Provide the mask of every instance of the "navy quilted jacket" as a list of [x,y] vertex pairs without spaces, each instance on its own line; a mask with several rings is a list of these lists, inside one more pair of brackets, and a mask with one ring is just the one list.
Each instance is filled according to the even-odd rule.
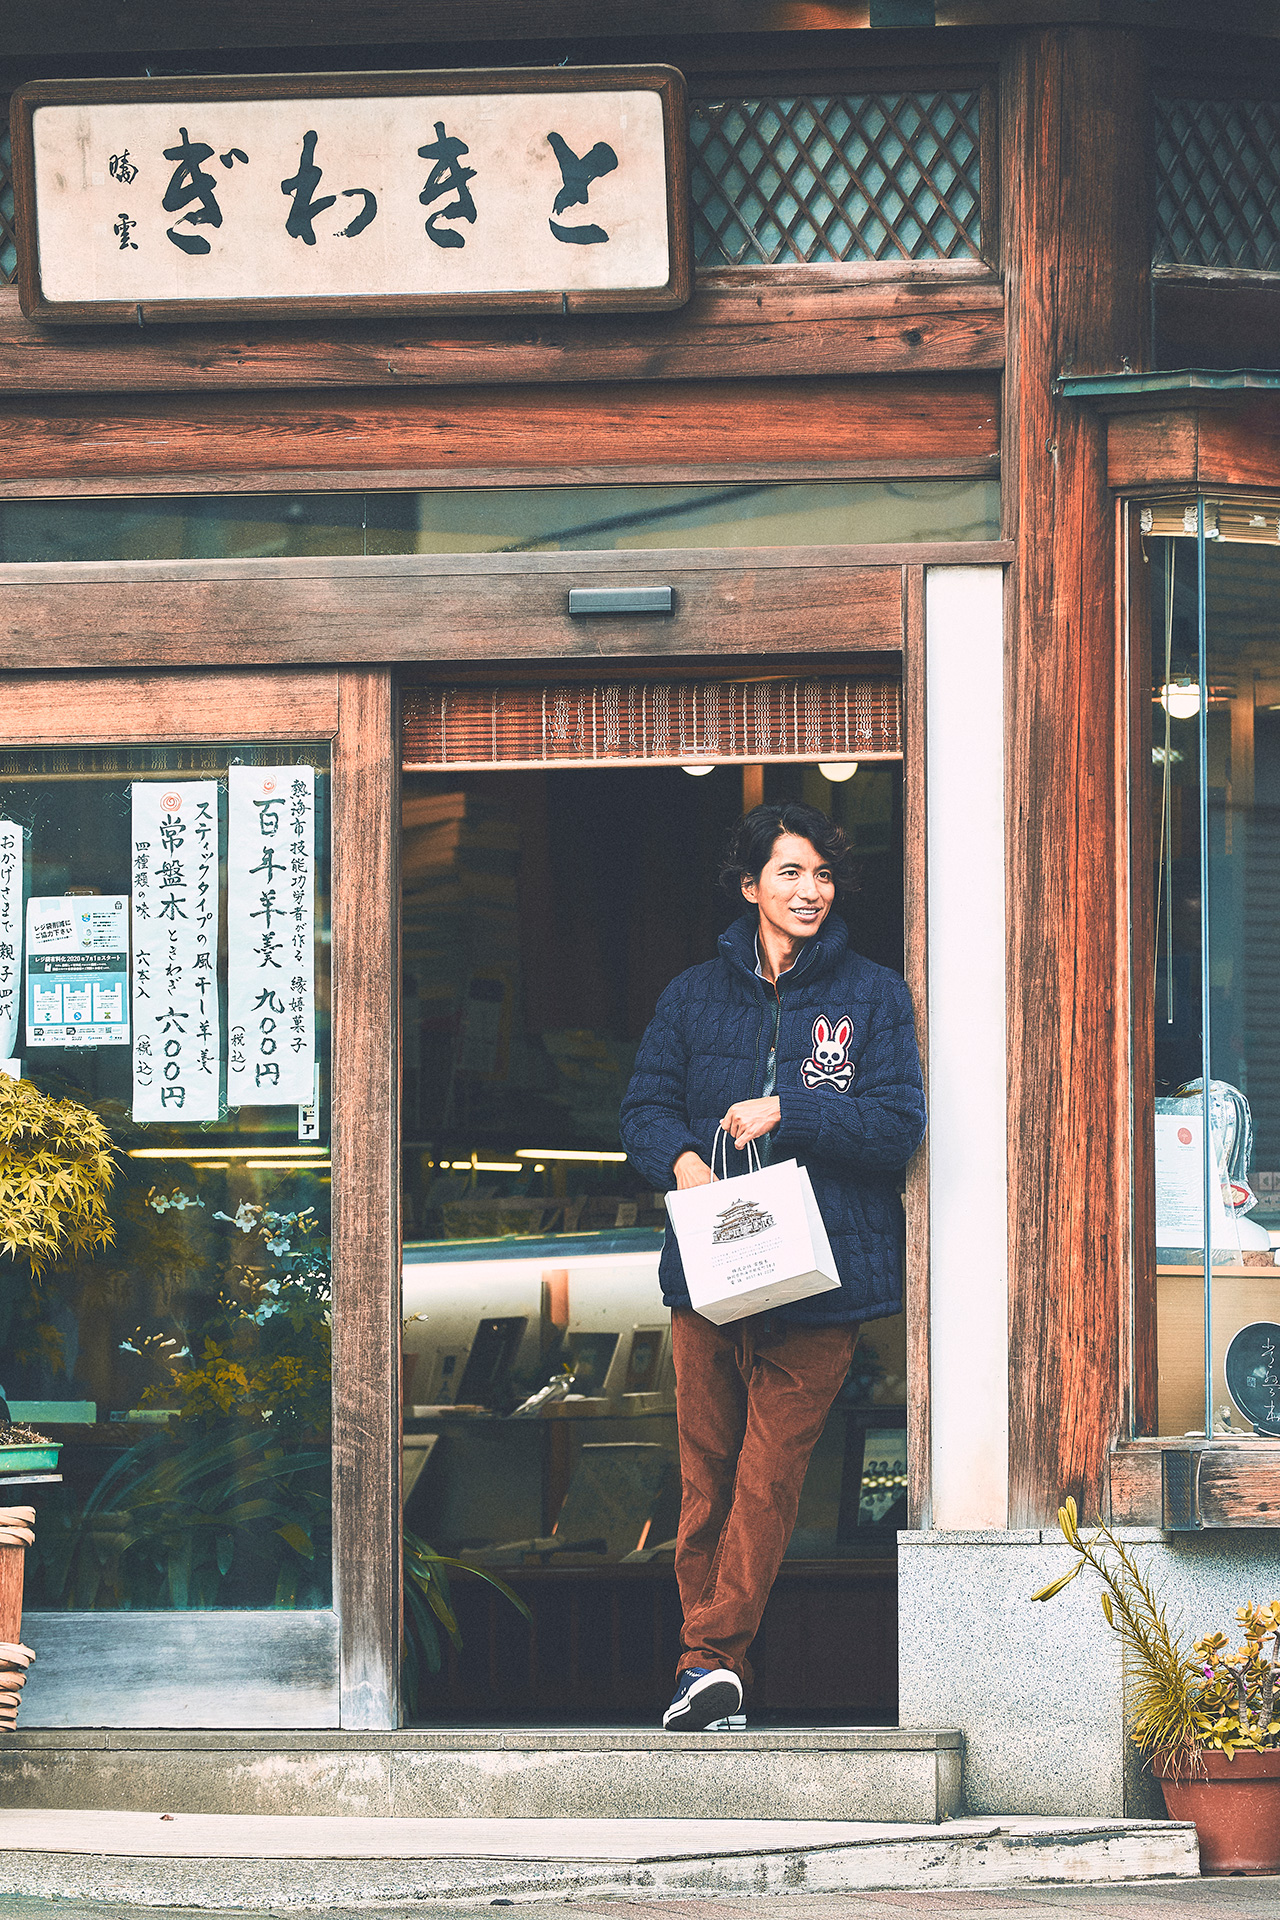
[[[674,1160],[691,1148],[710,1164],[719,1119],[734,1102],[763,1094],[778,1007],[776,1083],[782,1122],[763,1142],[773,1161],[793,1158],[808,1168],[843,1287],[779,1309],[780,1319],[807,1326],[869,1320],[901,1311],[903,1226],[899,1176],[926,1131],[925,1103],[910,994],[902,978],[849,950],[846,924],[832,913],[779,982],[780,992],[756,974],[756,914],[740,916],[720,937],[718,958],[681,973],[664,992],[642,1041],[620,1115],[621,1138],[631,1161],[656,1191],[674,1186]],[[689,1304],[675,1234],[667,1232],[659,1272],[667,1305]],[[731,1171],[739,1153],[729,1144]]]

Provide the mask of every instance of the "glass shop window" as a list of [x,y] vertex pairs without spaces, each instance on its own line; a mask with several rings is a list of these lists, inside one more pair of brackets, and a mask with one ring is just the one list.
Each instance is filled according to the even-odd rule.
[[950,480],[838,481],[559,487],[450,488],[417,492],[247,494],[0,502],[0,563],[167,560],[670,549],[989,540],[999,538],[999,481],[979,478]]
[[0,1264],[0,1456],[62,1477],[43,1487],[38,1545],[27,1560],[27,1605],[38,1609],[318,1608],[331,1605],[330,1412],[329,749],[273,746],[0,751]]
[[[742,765],[707,766],[638,765],[406,774],[402,842],[405,1455],[405,1535],[509,1578],[536,1610],[538,1661],[554,1665],[553,1681],[525,1662],[503,1679],[503,1699],[535,1710],[545,1683],[565,1710],[568,1666],[551,1651],[569,1601],[559,1588],[554,1620],[538,1611],[539,1583],[570,1577],[628,1608],[670,1577],[679,1505],[670,1320],[657,1280],[666,1204],[628,1164],[618,1138],[618,1112],[639,1041],[660,993],[678,972],[713,955],[718,935],[738,911],[715,883],[724,842],[745,801]],[[870,1325],[810,1468],[789,1559],[827,1563],[895,1552],[894,1529],[905,1524],[905,1335],[901,1316]],[[804,797],[844,823],[860,854],[860,890],[846,911],[856,947],[884,965],[903,967],[901,762],[882,759],[833,782],[812,764],[746,768],[769,800]],[[491,1707],[484,1629],[474,1627],[449,1699],[458,1712]],[[492,1629],[523,1645],[523,1629],[512,1613]],[[602,1620],[604,1667],[618,1630]],[[611,1703],[633,1704],[623,1675]],[[645,1614],[640,1649],[660,1631]],[[583,1663],[593,1641],[583,1613]]]
[[1173,1435],[1280,1435],[1280,977],[1280,628],[1280,499],[1236,499],[1162,502],[1142,509],[1143,544],[1150,567],[1151,641],[1150,769],[1153,1032],[1154,1318],[1158,1432]]

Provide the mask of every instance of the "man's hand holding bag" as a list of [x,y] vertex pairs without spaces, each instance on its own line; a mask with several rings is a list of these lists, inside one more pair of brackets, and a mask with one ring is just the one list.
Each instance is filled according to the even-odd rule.
[[[667,1192],[667,1215],[676,1236],[691,1304],[695,1310],[716,1324],[724,1324],[840,1288],[833,1255],[808,1174],[794,1159],[762,1167],[753,1142],[745,1150],[751,1165],[745,1174],[728,1177],[728,1139],[721,1131],[712,1154],[712,1184]],[[724,1172],[716,1176],[717,1152]]]

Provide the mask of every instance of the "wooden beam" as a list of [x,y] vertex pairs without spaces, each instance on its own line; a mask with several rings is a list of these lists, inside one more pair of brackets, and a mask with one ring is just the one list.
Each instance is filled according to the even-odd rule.
[[998,280],[984,268],[943,263],[935,267],[740,270],[701,277],[691,303],[679,313],[575,318],[473,321],[453,324],[368,321],[320,328],[285,325],[50,328],[23,318],[14,287],[0,287],[0,392],[15,395],[99,393],[438,387],[495,384],[937,373],[999,370],[1004,356],[1003,299]]
[[1146,135],[1149,105],[1144,41],[1137,33],[1062,27],[1018,36],[1002,78],[1004,199],[1002,226],[1009,293],[1004,499],[1019,549],[1011,588],[1007,694],[1009,1149],[1010,1527],[1049,1524],[1064,1493],[1073,1492],[1086,1512],[1099,1507],[1122,1404],[1121,1327],[1128,1299],[1129,1006],[1116,985],[1125,978],[1127,925],[1117,906],[1117,702],[1121,702],[1113,593],[1113,533],[1103,424],[1053,398],[1056,374],[1148,365],[1150,323]]
[[1202,409],[1198,417],[1197,454],[1197,479],[1201,488],[1274,488],[1280,469],[1280,395],[1254,394],[1243,407]]
[[[776,552],[792,564],[770,566],[768,550],[723,552],[460,557],[295,561],[139,563],[116,568],[35,566],[0,568],[0,667],[240,666],[401,662],[433,660],[527,663],[621,657],[703,658],[748,653],[786,658],[801,644],[807,652],[889,652],[901,647],[902,565],[840,566],[805,550]],[[675,586],[674,615],[569,618],[568,588],[585,582],[600,586]]]
[[1210,1445],[1176,1438],[1118,1443],[1109,1460],[1110,1521],[1115,1526],[1159,1526],[1162,1522],[1162,1479],[1161,1456],[1164,1451],[1191,1452],[1202,1527],[1213,1529],[1280,1526],[1280,1441],[1252,1438],[1233,1441],[1217,1434]]
[[686,451],[704,462],[784,460],[899,463],[966,462],[974,473],[995,468],[999,438],[998,379],[983,374],[915,379],[671,382],[626,388],[607,386],[415,389],[396,393],[316,392],[80,398],[52,396],[0,403],[0,477],[157,474],[274,468],[284,477],[290,469],[473,468],[498,465],[535,471],[625,457],[632,466],[668,465]]
[[4,679],[5,745],[109,744],[118,745],[165,740],[226,738],[230,715],[241,729],[252,714],[252,739],[293,741],[333,736],[338,726],[338,680],[335,671],[219,671],[201,667],[182,673],[115,673],[51,677],[48,672],[13,672]]
[[1116,492],[1130,494],[1156,491],[1174,486],[1194,490],[1198,467],[1197,430],[1199,415],[1194,409],[1172,408],[1114,416],[1107,423],[1107,476],[1109,484]]
[[1189,404],[1172,404],[1163,409],[1114,415],[1108,423],[1107,452],[1109,485],[1116,491],[1149,495],[1170,489],[1273,489],[1280,466],[1280,395],[1256,392],[1217,395],[1210,401],[1188,395]]
[[[698,37],[821,34],[843,41],[889,41],[895,36],[875,30],[893,19],[887,8],[873,10],[869,0],[704,0],[695,13],[681,0],[559,0],[534,10],[526,0],[480,0],[463,10],[439,0],[376,0],[357,9],[309,0],[222,0],[214,7],[173,6],[165,0],[135,0],[126,8],[104,9],[86,0],[48,0],[41,6],[6,0],[0,6],[0,41],[9,57],[40,55],[57,59],[129,53],[218,53],[242,49],[351,49],[353,60],[367,59],[366,48],[474,45],[477,50],[492,41],[525,42],[533,58],[557,57],[566,43],[577,58],[607,37],[644,44],[660,38],[663,55],[677,62],[695,24]],[[1030,14],[1047,23],[1103,22],[1149,29],[1153,19],[1149,0],[1038,0],[1033,10],[1025,0],[947,0],[933,8],[933,21],[948,30],[1020,26]],[[1230,0],[1214,17],[1218,33],[1275,37],[1280,30],[1272,0]],[[1180,29],[1203,36],[1204,14],[1198,0],[1163,0],[1157,25],[1164,36]],[[539,43],[550,43],[554,53],[539,55]],[[917,27],[905,40],[925,39]]]
[[[913,1001],[917,1039],[927,1100],[928,1084],[927,856],[925,646],[925,568],[911,565],[905,572],[903,635],[904,787],[903,795],[905,976]],[[906,1269],[908,1526],[923,1530],[931,1526],[931,1414],[929,1144],[927,1135],[906,1171]]]
[[341,1723],[345,1729],[392,1728],[398,1724],[399,1665],[402,1627],[399,1379],[401,1326],[398,1018],[400,973],[398,942],[399,759],[391,671],[353,669],[340,674],[340,723],[333,764],[332,1017],[333,1051],[333,1406],[335,1581],[340,1624]]

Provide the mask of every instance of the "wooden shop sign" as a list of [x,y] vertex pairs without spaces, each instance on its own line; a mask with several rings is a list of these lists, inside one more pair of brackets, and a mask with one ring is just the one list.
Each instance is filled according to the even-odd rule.
[[657,66],[133,81],[36,82],[17,90],[11,108],[21,302],[27,316],[46,322],[112,322],[441,312],[630,310],[679,307],[691,294],[684,83],[674,68]]

